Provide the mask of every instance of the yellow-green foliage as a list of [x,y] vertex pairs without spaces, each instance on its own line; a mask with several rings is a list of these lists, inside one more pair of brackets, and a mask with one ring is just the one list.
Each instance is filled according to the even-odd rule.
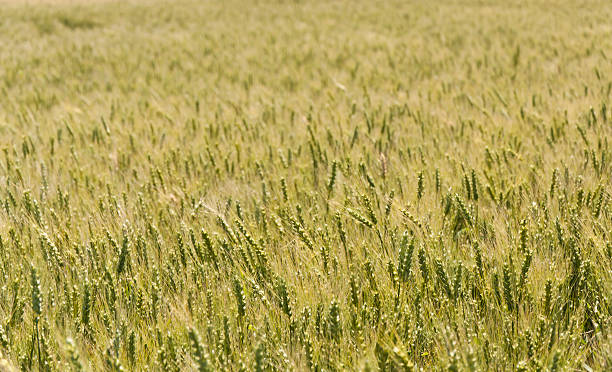
[[49,371],[316,370],[612,370],[612,202],[612,64],[612,7],[609,1],[483,1],[325,0],[130,1],[4,0],[0,6],[0,344],[0,369]]

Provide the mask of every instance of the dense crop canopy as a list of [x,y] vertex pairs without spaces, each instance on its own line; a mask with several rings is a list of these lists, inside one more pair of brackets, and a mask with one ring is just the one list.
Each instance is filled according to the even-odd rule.
[[612,4],[608,1],[526,1],[283,0],[171,1],[0,0],[0,370],[48,371],[381,370],[527,370],[612,370],[612,63]]

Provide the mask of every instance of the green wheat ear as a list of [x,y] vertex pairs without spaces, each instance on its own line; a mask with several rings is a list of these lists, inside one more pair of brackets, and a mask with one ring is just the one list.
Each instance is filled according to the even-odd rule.
[[195,329],[190,328],[188,332],[189,339],[191,343],[192,352],[197,363],[199,372],[208,372],[213,370],[213,369],[209,360],[209,357],[203,346],[199,335]]
[[335,159],[332,164],[332,166],[327,186],[328,194],[331,194],[333,190],[334,186],[336,182],[337,174],[338,163]]
[[31,302],[32,310],[34,314],[34,322],[37,323],[42,314],[43,301],[41,291],[40,281],[37,270],[32,264],[30,267],[30,274],[31,296]]
[[233,286],[234,294],[236,299],[237,307],[237,316],[239,319],[243,318],[246,314],[246,301],[243,288],[241,282],[236,278],[235,277]]
[[417,198],[419,201],[422,197],[424,192],[424,180],[423,171],[420,171],[417,176]]

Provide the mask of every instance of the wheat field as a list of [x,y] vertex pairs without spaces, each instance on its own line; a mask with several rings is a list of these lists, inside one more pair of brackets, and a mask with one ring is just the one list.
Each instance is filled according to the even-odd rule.
[[612,371],[612,98],[612,2],[593,0],[451,0],[445,1],[349,0],[187,0],[167,1],[1,0],[0,9],[0,371]]

